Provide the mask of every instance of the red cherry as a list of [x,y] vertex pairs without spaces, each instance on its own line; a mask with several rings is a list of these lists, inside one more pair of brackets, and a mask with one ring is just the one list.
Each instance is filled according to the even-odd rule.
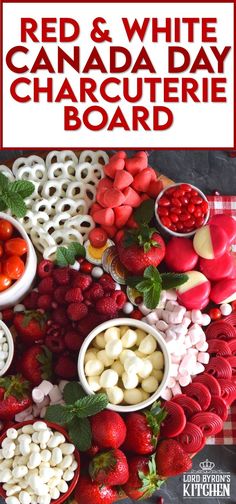
[[172,201],[173,206],[177,207],[181,207],[182,205],[181,201],[177,198],[173,198]]
[[221,312],[219,308],[212,308],[209,312],[209,316],[210,316],[212,320],[217,320],[221,318],[222,316]]
[[170,206],[170,200],[167,198],[163,196],[162,199],[161,197],[158,203],[160,206]]

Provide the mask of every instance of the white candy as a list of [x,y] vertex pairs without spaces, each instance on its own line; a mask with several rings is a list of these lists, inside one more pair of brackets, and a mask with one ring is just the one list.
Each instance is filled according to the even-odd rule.
[[181,394],[182,392],[180,387],[179,384],[175,383],[177,384],[171,389],[173,396]]
[[66,481],[70,481],[72,480],[74,476],[74,472],[68,469],[69,470],[66,470],[63,476],[63,479]]
[[206,352],[208,348],[208,343],[205,341],[201,341],[196,344],[196,349],[202,352]]
[[199,362],[203,364],[208,364],[210,357],[210,355],[208,353],[204,352],[199,352],[197,359],[198,361]]
[[176,301],[177,299],[177,294],[175,289],[170,289],[166,291],[166,299],[169,300]]
[[56,385],[54,385],[52,389],[50,391],[48,395],[49,395],[52,404],[62,399],[62,395],[60,390],[58,386]]
[[0,477],[0,481],[3,483],[5,483],[9,481],[12,477],[12,473],[10,469],[8,468],[7,468],[2,471],[1,470]]
[[148,358],[142,361],[142,367],[138,373],[139,376],[144,379],[145,378],[146,378],[152,373],[153,367],[151,360]]
[[60,464],[62,461],[63,456],[60,448],[59,447],[55,447],[54,449],[53,447],[51,459],[51,464],[52,466]]
[[100,335],[97,335],[94,341],[94,342],[97,347],[97,348],[104,349],[105,347],[105,339],[103,334],[98,334]]
[[[9,485],[9,489],[3,488],[6,489],[6,494],[7,496],[11,496],[17,493],[21,490],[21,487],[18,485]],[[4,486],[5,488],[5,485]]]
[[123,376],[122,375],[124,371],[124,367],[123,364],[119,361],[115,361],[111,366],[111,370],[112,369],[117,372],[119,376]]
[[133,329],[128,329],[123,335],[121,338],[121,341],[124,348],[130,348],[134,346],[137,340],[137,335],[136,331],[132,330]]
[[157,342],[155,338],[152,335],[148,334],[141,342],[138,348],[140,352],[141,352],[147,355],[151,354],[156,351],[157,346]]
[[62,433],[58,432],[55,432],[51,437],[47,444],[48,447],[50,448],[54,448],[58,446],[66,441],[65,437]]
[[153,376],[148,376],[150,377],[145,378],[141,383],[142,388],[145,392],[152,393],[156,391],[158,387],[158,383],[157,379]]
[[155,322],[156,324],[158,320],[158,316],[156,312],[157,311],[154,311],[150,313],[146,316],[146,322],[151,325],[155,324]]
[[12,428],[8,428],[6,432],[7,438],[14,440],[15,439],[18,437],[18,433],[16,429]]
[[156,324],[156,328],[161,331],[164,331],[165,332],[168,328],[169,327],[167,323],[166,322],[162,320],[158,320]]
[[158,370],[162,370],[164,366],[164,359],[163,355],[161,351],[156,351],[149,355],[148,358],[151,362],[153,366],[153,368]]
[[73,460],[73,458],[71,454],[69,454],[65,456],[59,466],[60,468],[64,470],[65,469],[69,468],[72,464]]
[[22,304],[18,304],[14,306],[13,311],[16,312],[20,312],[25,311],[25,306]]
[[[18,479],[19,478],[23,478],[28,472],[28,468],[26,466],[20,465],[22,466],[18,465],[20,466],[15,467],[12,472],[13,477]],[[41,457],[40,460],[41,462]]]
[[[113,358],[109,356],[106,350],[101,350],[99,351],[98,351],[95,357],[96,358],[100,360],[103,363],[104,367],[109,367],[113,364],[114,360]],[[117,340],[118,343],[120,341],[118,340]],[[108,343],[106,344],[107,346],[108,344]],[[115,342],[116,344],[116,340]],[[112,342],[108,342],[110,343]]]
[[96,266],[92,268],[91,274],[92,276],[97,279],[101,277],[103,274],[104,273],[102,268],[100,267],[96,267]]
[[74,445],[70,443],[62,443],[60,446],[61,450],[63,454],[64,455],[68,455],[73,453],[75,449]]
[[158,380],[156,381],[161,382],[163,378],[163,372],[161,370],[157,370],[153,369],[152,372],[152,376],[153,376]]
[[123,349],[123,340],[124,336],[123,335],[122,340],[118,339],[114,340],[111,340],[106,343],[105,350],[108,357],[115,359],[120,355]]
[[103,364],[100,360],[96,359],[88,361],[85,365],[85,372],[86,376],[96,376],[101,374],[104,369],[104,365]]
[[229,303],[225,303],[225,304],[220,305],[220,309],[221,313],[223,316],[227,316],[231,314],[232,312],[232,307]]
[[125,389],[129,390],[131,389],[135,389],[137,386],[139,382],[139,380],[137,374],[134,373],[130,374],[126,372],[125,371],[122,375],[122,381]]
[[119,357],[121,363],[124,364],[124,362],[126,359],[126,358],[130,357],[135,356],[135,353],[132,351],[127,349],[122,351]]
[[66,493],[68,490],[68,484],[65,482],[67,481],[61,480],[57,486],[58,489],[60,493]]
[[124,360],[124,368],[127,373],[131,374],[135,374],[140,372],[143,368],[143,363],[142,359],[141,359],[135,355],[134,356],[128,357]]
[[190,374],[188,374],[184,376],[180,376],[179,380],[179,384],[182,386],[186,386],[191,382],[191,378]]
[[193,323],[197,323],[201,324],[202,318],[202,314],[200,310],[195,309],[191,311],[191,319]]
[[89,376],[87,381],[88,381],[89,386],[93,392],[96,392],[101,389],[100,380],[100,376]]
[[47,449],[45,449],[41,451],[41,458],[42,462],[48,462],[51,458],[51,451]]
[[[48,395],[53,388],[53,384],[49,381],[47,380],[43,380],[38,387],[38,389],[42,391],[45,396]],[[61,391],[60,389],[60,385],[59,388],[60,392]]]
[[5,500],[6,504],[20,504],[20,502],[17,497],[13,496],[9,496],[11,497],[7,497]]
[[136,388],[136,389],[129,390],[125,390],[124,393],[124,401],[128,404],[132,405],[133,404],[137,404],[143,401],[142,391],[141,390]]
[[29,469],[34,469],[40,465],[41,461],[41,457],[40,453],[34,452],[30,454],[29,460],[27,465]]
[[123,307],[123,309],[122,309],[125,314],[129,315],[134,309],[134,307],[131,302],[126,302]]
[[37,403],[37,404],[42,402],[44,398],[45,395],[44,394],[39,388],[40,387],[35,387],[32,391],[32,398],[35,403]]
[[[110,327],[105,331],[104,336],[105,343],[107,343],[109,341],[119,339],[121,334],[120,328],[116,327]],[[105,344],[104,345],[105,347]]]
[[117,372],[112,369],[107,369],[109,370],[105,370],[101,375],[100,379],[100,383],[101,387],[106,388],[110,388],[116,385],[118,381],[119,377]]
[[[85,365],[89,360],[93,360],[97,359],[97,353],[100,353],[96,351],[98,350],[94,349],[90,349],[86,352],[84,360]],[[104,350],[100,350],[103,351],[104,353]],[[101,360],[100,358],[99,360]]]
[[205,368],[204,365],[199,362],[197,362],[192,371],[192,374],[193,376],[201,373],[204,372]]
[[143,302],[139,304],[139,309],[144,316],[148,315],[151,311],[150,309],[145,306]]
[[175,301],[168,300],[166,303],[165,308],[165,310],[172,312],[176,306],[179,306],[177,302]]
[[172,395],[172,391],[171,389],[166,387],[161,393],[161,397],[165,400],[167,400],[167,401],[171,399]]
[[124,397],[124,393],[122,389],[119,387],[118,386],[114,386],[114,387],[106,389],[106,393],[111,404],[119,404],[123,401]]
[[202,318],[201,325],[206,326],[210,324],[211,320],[210,316],[207,314],[202,314]]

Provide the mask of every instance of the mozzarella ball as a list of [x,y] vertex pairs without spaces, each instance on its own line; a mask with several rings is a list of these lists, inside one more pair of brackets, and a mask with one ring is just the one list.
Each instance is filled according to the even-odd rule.
[[135,356],[135,353],[133,351],[125,349],[125,350],[122,351],[119,357],[121,363],[124,364],[124,362],[126,359],[126,358]]
[[125,358],[124,363],[124,368],[127,373],[132,374],[138,373],[142,370],[143,366],[143,362],[140,358],[135,355],[130,357]]
[[142,340],[146,337],[146,333],[142,330],[138,328],[137,330],[136,328],[137,340],[136,342],[137,346],[139,346]]
[[134,388],[136,389],[129,390],[125,390],[124,393],[124,400],[127,404],[134,405],[138,403],[142,402],[142,393],[140,389]]
[[85,372],[86,376],[96,376],[101,374],[104,369],[104,365],[103,364],[100,360],[96,359],[95,360],[91,360],[86,363],[85,366]]
[[138,350],[146,355],[152,354],[156,349],[157,347],[157,342],[155,338],[151,335],[149,334],[143,338],[139,346]]
[[123,349],[122,343],[120,339],[114,339],[116,340],[111,340],[106,343],[105,350],[108,356],[109,357],[115,359],[120,355]]
[[109,367],[113,364],[114,360],[114,359],[110,357],[107,353],[105,349],[103,350],[98,351],[97,356],[98,359],[103,363],[104,367]]
[[111,365],[111,369],[112,369],[117,372],[119,376],[123,376],[122,375],[124,371],[124,367],[120,361],[118,360],[116,361]]
[[157,379],[153,376],[148,376],[150,377],[145,378],[141,383],[142,388],[145,392],[152,393],[156,391],[158,387],[158,383]]
[[124,395],[123,391],[120,387],[116,386],[115,386],[111,388],[107,388],[106,391],[109,401],[112,404],[119,404],[123,401]]
[[144,379],[148,377],[152,372],[153,368],[152,363],[150,360],[151,359],[146,359],[142,361],[142,367],[140,371],[138,373],[140,377]]
[[116,327],[111,327],[107,329],[104,334],[105,343],[109,342],[107,341],[115,340],[120,338],[120,329]]
[[154,369],[161,370],[164,368],[164,357],[161,351],[155,351],[155,352],[148,356],[148,358],[151,362],[153,366]]
[[101,387],[105,388],[109,388],[113,387],[117,384],[119,377],[117,372],[112,369],[104,370],[100,377],[100,383]]
[[99,349],[103,349],[105,348],[105,344],[104,333],[101,333],[96,336],[95,340],[93,340],[93,344]]
[[122,379],[124,387],[128,390],[131,389],[135,389],[137,386],[139,382],[139,380],[137,374],[134,373],[130,374],[126,372],[125,371],[122,375]]
[[97,352],[97,349],[90,349],[86,352],[84,360],[85,364],[90,360],[94,360],[98,357],[96,356]]
[[100,376],[89,376],[87,381],[90,387],[93,392],[96,392],[101,389],[100,380]]
[[137,339],[137,335],[135,330],[129,329],[123,334],[123,335],[121,338],[122,344],[124,348],[129,348],[133,347],[136,343]]

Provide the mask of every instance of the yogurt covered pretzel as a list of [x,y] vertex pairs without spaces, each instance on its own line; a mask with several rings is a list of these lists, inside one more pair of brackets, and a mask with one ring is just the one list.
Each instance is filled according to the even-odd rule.
[[58,245],[66,246],[72,241],[77,241],[82,244],[87,239],[89,231],[94,227],[94,222],[88,214],[91,204],[95,201],[96,187],[100,179],[104,176],[102,166],[108,162],[108,155],[103,151],[96,151],[86,150],[80,153],[79,159],[71,150],[52,151],[47,155],[46,160],[36,155],[18,158],[13,164],[12,171],[6,166],[0,166],[0,171],[6,175],[10,180],[29,180],[34,183],[35,189],[32,195],[25,200],[27,208],[26,216],[20,220],[38,250],[43,254],[44,258],[53,259]]

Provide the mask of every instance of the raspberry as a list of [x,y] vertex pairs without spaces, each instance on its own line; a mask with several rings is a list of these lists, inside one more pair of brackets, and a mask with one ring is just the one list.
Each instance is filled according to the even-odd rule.
[[39,294],[52,294],[54,289],[54,282],[52,277],[48,277],[43,279],[39,282],[38,289]]
[[54,290],[53,297],[55,301],[59,304],[65,304],[65,298],[68,288],[65,286],[59,286]]
[[83,319],[79,321],[78,326],[78,330],[83,337],[85,337],[96,327],[102,322],[102,318],[100,314],[96,313],[93,308],[88,311],[86,318]]
[[70,269],[67,267],[63,267],[65,268],[58,268],[53,270],[53,277],[57,284],[60,285],[68,285],[70,278]]
[[39,294],[37,291],[31,291],[31,292],[23,301],[23,303],[26,309],[29,310],[35,310],[37,307],[37,305]]
[[13,319],[15,314],[13,310],[9,308],[5,309],[3,309],[2,312],[2,320],[5,322],[11,322]]
[[103,297],[104,295],[104,291],[102,286],[98,283],[93,283],[91,287],[85,291],[85,295],[84,293],[86,299],[91,301],[95,301]]
[[67,314],[70,319],[74,321],[78,321],[82,319],[87,315],[88,311],[88,307],[83,303],[70,303],[67,309]]
[[48,310],[51,308],[52,300],[52,295],[48,294],[43,294],[38,297],[37,306],[39,309]]
[[54,268],[54,264],[52,261],[48,260],[43,260],[39,263],[38,267],[37,272],[40,278],[45,278],[51,276],[52,272]]
[[96,304],[96,309],[99,314],[106,315],[115,315],[117,312],[117,305],[115,301],[110,297],[105,297],[107,298],[102,298],[97,301]]
[[83,296],[80,288],[78,287],[74,288],[72,288],[68,290],[65,296],[65,300],[67,303],[71,303],[75,302],[79,303],[83,301]]
[[53,321],[60,325],[64,326],[68,325],[68,317],[65,308],[61,307],[60,308],[60,309],[52,311],[52,316],[51,316]]
[[64,341],[67,348],[68,349],[74,351],[79,351],[84,339],[78,332],[72,329],[69,329],[64,336]]
[[74,277],[72,283],[72,287],[78,287],[83,291],[90,287],[91,283],[92,283],[92,279],[90,275],[82,274],[79,271]]
[[103,287],[104,291],[104,292],[109,291],[114,291],[115,289],[115,285],[116,285],[114,280],[112,279],[110,275],[105,273],[105,274],[102,275],[99,280],[99,284]]
[[127,296],[126,295],[123,291],[119,290],[115,290],[117,291],[112,292],[111,297],[116,303],[117,307],[119,310],[123,308],[124,305],[127,300]]
[[54,369],[55,373],[61,378],[65,379],[66,380],[71,380],[78,377],[77,372],[77,364],[69,356],[65,355],[66,356],[63,355],[59,356]]

